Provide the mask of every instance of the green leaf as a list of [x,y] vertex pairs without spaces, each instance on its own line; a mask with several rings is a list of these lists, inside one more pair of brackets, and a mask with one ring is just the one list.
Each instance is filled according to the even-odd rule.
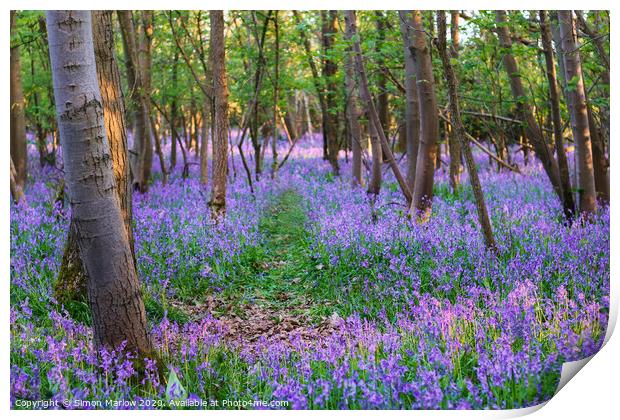
[[575,91],[578,85],[580,80],[579,75],[576,75],[572,77],[570,81],[568,81],[566,89],[570,92]]
[[187,391],[180,382],[176,373],[173,368],[171,369],[168,377],[166,391],[166,396],[168,400],[183,400],[187,399],[188,395]]

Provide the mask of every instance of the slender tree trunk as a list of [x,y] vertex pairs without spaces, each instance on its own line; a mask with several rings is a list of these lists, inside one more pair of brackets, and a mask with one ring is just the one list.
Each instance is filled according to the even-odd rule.
[[118,10],[118,15],[126,58],[126,67],[128,84],[130,88],[130,109],[132,109],[134,117],[133,146],[133,159],[130,161],[131,165],[134,187],[140,191],[145,192],[148,186],[143,183],[144,173],[143,164],[145,164],[144,154],[147,149],[147,144],[150,144],[150,124],[148,116],[148,109],[145,95],[146,91],[143,79],[142,70],[138,56],[138,48],[136,38],[136,31],[133,24],[132,11],[128,10]]
[[349,49],[346,59],[345,73],[346,95],[347,100],[346,107],[346,114],[348,123],[352,154],[352,185],[357,186],[363,186],[363,181],[361,169],[362,163],[362,131],[359,123],[360,113],[358,108],[354,72],[354,64],[351,51]]
[[566,80],[576,84],[567,92],[574,141],[576,146],[578,162],[577,169],[577,177],[579,184],[579,212],[588,216],[595,213],[597,209],[595,184],[593,167],[592,150],[587,111],[587,105],[581,69],[581,61],[575,31],[572,11],[558,11],[559,24],[562,41],[562,48],[564,52],[564,66],[566,74]]
[[[450,125],[447,135],[448,141],[450,159],[449,172],[449,181],[453,191],[455,192],[461,184],[461,174],[463,169],[461,163],[462,159],[461,154],[461,144],[456,137],[457,133],[453,126]],[[453,60],[457,60],[459,56],[459,45],[460,41],[459,22],[459,12],[454,10],[451,13],[451,20],[450,31],[452,44],[450,50],[450,56]],[[499,157],[503,157],[501,153]]]
[[508,28],[508,23],[505,10],[496,11],[497,32],[499,37],[500,45],[505,51],[503,58],[504,66],[509,76],[512,94],[517,103],[518,110],[525,124],[525,131],[527,139],[533,144],[536,155],[541,162],[550,181],[556,193],[562,202],[563,199],[558,164],[551,153],[540,128],[533,114],[532,108],[524,89],[516,60],[511,53],[512,42]]
[[419,136],[420,122],[415,70],[415,59],[412,50],[413,44],[411,30],[407,13],[403,11],[399,11],[401,33],[404,47],[405,73],[405,84],[404,82],[406,101],[405,116],[406,134],[407,174],[407,184],[412,192],[414,189],[415,177],[419,143]]
[[274,13],[274,33],[275,37],[274,54],[275,54],[274,61],[274,93],[273,116],[273,129],[271,146],[273,162],[272,160],[271,174],[272,180],[276,176],[278,165],[277,159],[278,159],[277,151],[278,129],[279,109],[278,111],[279,91],[279,67],[280,55],[279,46],[280,38],[279,34],[278,11],[277,9]]
[[498,251],[497,246],[493,235],[492,228],[484,198],[484,196],[471,149],[466,137],[465,130],[461,118],[458,97],[458,81],[455,75],[451,62],[451,58],[448,54],[446,36],[446,19],[444,11],[437,11],[438,38],[438,50],[442,62],[448,88],[451,123],[456,137],[462,147],[465,157],[466,164],[468,169],[470,181],[475,198],[478,217],[481,228],[487,247],[497,254]]
[[149,119],[152,136],[155,146],[155,150],[160,164],[160,168],[162,173],[162,184],[163,186],[167,185],[168,179],[168,170],[165,163],[165,158],[162,151],[160,135],[158,131],[157,126],[155,119],[149,111]]
[[258,181],[262,172],[262,161],[263,154],[262,143],[260,138],[259,121],[259,111],[260,97],[257,93],[262,85],[264,69],[266,64],[264,53],[264,48],[267,31],[273,11],[270,10],[265,17],[259,37],[258,32],[258,27],[256,19],[256,12],[251,12],[252,16],[256,44],[258,51],[258,60],[254,74],[254,85],[255,99],[252,105],[252,113],[250,127],[250,134],[255,157],[255,179]]
[[352,39],[354,55],[358,76],[358,84],[361,98],[365,105],[371,126],[377,134],[380,140],[383,151],[385,155],[403,194],[408,203],[411,199],[411,192],[409,189],[391,150],[389,143],[381,127],[378,115],[372,99],[368,85],[368,81],[365,70],[359,38],[357,32],[357,28],[355,12],[348,9],[345,13],[345,19],[348,39]]
[[[601,90],[603,98],[606,104],[599,104],[601,123],[605,130],[598,136],[602,142],[601,146],[604,154],[604,142],[603,136],[607,142],[609,139],[609,131],[610,127],[609,120],[610,65],[609,56],[605,47],[605,43],[604,39],[607,35],[600,33],[588,23],[582,11],[575,11],[581,29],[595,46],[598,55],[605,68],[601,73],[601,78],[604,85]],[[595,143],[595,139],[593,135],[593,150],[595,162],[595,178],[597,178],[597,171],[596,173],[597,164],[596,149],[600,146]],[[590,13],[599,13],[599,11],[590,11]]]
[[104,111],[104,120],[106,132],[112,155],[112,163],[117,193],[120,203],[121,210],[130,245],[133,251],[132,216],[132,207],[130,177],[126,128],[125,119],[125,108],[121,88],[121,78],[115,55],[114,32],[111,11],[92,11],[93,40],[97,74]]
[[325,131],[327,138],[327,145],[328,159],[335,175],[339,175],[339,171],[338,156],[339,152],[338,129],[338,122],[336,98],[337,89],[335,77],[337,70],[336,64],[332,56],[333,54],[335,38],[337,31],[337,12],[333,10],[328,11],[321,11],[323,25],[322,29],[324,53],[325,55],[323,71],[326,87],[325,97],[326,103],[326,116],[324,117]]
[[152,59],[151,50],[153,34],[153,12],[145,9],[142,13],[142,20],[139,52],[138,59],[140,70],[140,78],[142,85],[143,109],[142,109],[145,128],[144,140],[141,144],[140,157],[140,173],[138,185],[140,192],[144,193],[148,192],[149,184],[152,168],[153,156],[152,133],[150,121],[151,74],[151,69]]
[[124,343],[126,349],[144,357],[152,357],[152,348],[147,332],[146,314],[141,296],[139,283],[118,197],[111,158],[112,154],[104,125],[102,100],[98,83],[94,52],[90,11],[47,11],[47,22],[55,97],[66,172],[66,183],[68,188],[80,256],[88,277],[87,287],[93,322],[94,343],[96,347],[116,348]]
[[370,137],[371,153],[372,157],[371,172],[367,192],[372,195],[377,196],[380,192],[382,180],[383,152],[379,135],[373,120],[366,111],[368,123],[368,129]]
[[412,17],[410,21],[413,28],[414,50],[416,61],[416,74],[420,119],[420,142],[416,167],[415,185],[410,213],[424,219],[430,217],[433,195],[434,173],[435,160],[437,153],[437,140],[439,132],[436,95],[431,56],[422,21],[422,15],[419,10],[415,10],[410,13]]
[[294,141],[300,137],[300,127],[298,122],[299,118],[297,108],[297,102],[295,96],[289,94],[287,98],[287,107],[286,114],[283,119],[284,119],[284,124],[291,137]]
[[[604,203],[609,203],[610,195],[610,189],[608,171],[608,162],[605,153],[605,144],[603,132],[599,128],[594,118],[591,103],[588,97],[588,91],[584,84],[584,91],[586,100],[588,121],[590,131],[594,173],[595,187],[598,199]],[[609,59],[604,46],[603,37],[590,27],[581,11],[575,11],[578,20],[581,28],[592,42],[594,42],[598,53],[602,61],[606,68],[601,75],[604,83],[608,87],[603,92],[603,99],[609,104]],[[609,134],[609,111],[608,106],[599,105],[601,124],[606,127],[605,133]],[[561,48],[561,39],[558,26],[557,31],[558,40]]]
[[210,48],[212,52],[212,64],[214,84],[215,114],[214,124],[215,130],[215,135],[212,141],[213,146],[212,185],[211,198],[209,204],[211,208],[211,215],[213,219],[217,220],[225,216],[226,210],[226,185],[228,168],[228,98],[227,77],[225,65],[225,55],[224,20],[222,11],[210,10],[211,35],[210,42]]
[[[15,168],[15,182],[23,191],[27,178],[27,150],[24,99],[21,78],[20,49],[18,45],[15,45],[10,48],[10,155]],[[11,35],[13,35],[17,11],[10,11],[10,21]]]
[[558,87],[554,57],[551,41],[551,32],[548,21],[546,11],[542,10],[539,12],[542,44],[545,56],[546,68],[546,72],[549,85],[550,106],[553,123],[555,141],[554,141],[560,175],[563,207],[566,218],[570,220],[575,213],[575,206],[570,182],[570,178],[567,158],[564,149],[559,99]]
[[201,132],[200,162],[200,183],[205,186],[208,182],[208,125],[207,121],[210,114],[209,108],[209,101],[207,100],[204,105],[202,121]]
[[12,158],[10,158],[10,191],[14,201],[17,205],[21,202],[25,202],[25,197],[22,189],[20,185],[16,181],[16,171],[13,162]]
[[[385,133],[390,133],[389,102],[387,84],[386,72],[380,71],[377,76],[377,87],[378,91],[377,98],[377,110],[381,124],[381,128]],[[385,62],[383,48],[386,38],[386,19],[382,11],[375,11],[377,38],[376,46],[377,60],[377,66],[381,69],[385,68]]]
[[327,150],[327,139],[325,119],[328,113],[326,97],[320,78],[317,66],[314,60],[314,54],[311,47],[310,41],[307,36],[302,24],[301,17],[298,11],[293,10],[293,14],[298,25],[299,29],[299,34],[303,44],[309,66],[311,70],[314,85],[316,89],[322,116],[323,126],[322,128],[323,132],[323,158],[328,159]]
[[[175,52],[172,70],[172,81],[173,97],[171,103],[170,122],[171,126],[176,124],[178,109],[177,99],[178,91],[178,71],[179,53],[177,49]],[[177,161],[177,140],[176,136],[171,133],[171,143],[170,166],[170,172],[173,172],[176,167]],[[171,132],[173,131],[171,128]]]
[[[39,154],[39,161],[40,167],[44,167],[48,160],[47,157],[47,146],[46,141],[47,131],[43,129],[41,122],[41,118],[37,115],[34,119],[36,143]],[[30,67],[30,75],[33,81],[36,76],[34,54],[33,44],[29,43]],[[32,94],[32,98],[35,108],[38,109],[40,105],[39,98],[37,91],[35,90]]]
[[604,203],[609,203],[610,197],[610,190],[609,179],[607,169],[608,165],[604,149],[604,145],[600,131],[595,121],[587,93],[586,94],[586,96],[588,122],[590,129],[592,149],[593,163],[595,183],[597,198]]

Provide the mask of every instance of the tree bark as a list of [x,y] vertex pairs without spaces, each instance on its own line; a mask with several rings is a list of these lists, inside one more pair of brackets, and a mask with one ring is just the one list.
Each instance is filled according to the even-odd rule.
[[458,98],[458,82],[447,51],[446,30],[446,20],[444,11],[437,11],[438,38],[438,49],[445,75],[448,89],[451,123],[456,138],[462,147],[464,154],[470,180],[476,203],[478,218],[485,241],[488,248],[497,254],[498,250],[493,234],[491,224],[485,202],[484,196],[471,149],[465,135],[465,131],[460,114],[460,108]]
[[[457,134],[451,122],[450,124],[448,134],[448,142],[450,159],[449,172],[449,182],[454,193],[457,190],[461,182],[461,174],[463,169],[461,163],[461,144],[456,137]],[[459,29],[459,12],[453,10],[451,13],[451,20],[450,31],[452,44],[450,50],[450,57],[455,60],[458,59],[459,53],[460,34]]]
[[363,61],[360,43],[357,33],[357,28],[355,12],[348,9],[345,13],[345,20],[348,39],[353,39],[353,47],[354,55],[358,76],[358,82],[360,96],[365,105],[371,128],[374,128],[380,140],[383,151],[393,172],[403,194],[408,203],[411,201],[411,193],[394,157],[387,139],[381,127],[380,121],[369,90],[367,78]]
[[[178,109],[177,98],[178,92],[178,70],[179,54],[178,50],[175,52],[172,71],[172,81],[173,97],[171,102],[170,121],[171,126],[176,124]],[[173,172],[175,170],[177,162],[177,140],[176,136],[172,132],[173,130],[171,129],[171,141],[170,164],[170,172]]]
[[[595,46],[598,55],[605,68],[601,73],[601,79],[606,86],[602,89],[602,95],[607,104],[607,105],[600,105],[601,113],[601,122],[605,129],[605,139],[609,139],[609,108],[610,70],[610,65],[609,56],[605,47],[604,34],[600,34],[596,29],[589,25],[582,11],[577,11],[576,9],[575,13],[581,28],[586,35]],[[595,144],[593,136],[593,153],[598,153],[594,151],[599,146]],[[597,176],[596,171],[596,155],[595,158],[595,177]],[[598,13],[598,11],[592,11],[589,13]]]
[[360,115],[358,107],[354,73],[354,63],[350,47],[346,59],[345,74],[346,96],[347,101],[346,106],[346,114],[348,123],[352,154],[352,186],[364,186],[361,169],[362,163],[362,131],[359,123]]
[[215,130],[215,135],[212,141],[213,147],[212,182],[211,198],[209,203],[211,210],[211,216],[215,221],[225,216],[226,210],[226,187],[228,167],[228,98],[227,77],[225,65],[225,55],[224,20],[222,11],[212,10],[210,14],[211,35],[210,44],[214,84],[215,114],[214,124]]
[[604,146],[601,133],[596,123],[588,97],[587,92],[586,96],[588,123],[590,128],[593,162],[595,185],[597,197],[601,202],[608,204],[610,199],[610,189],[609,178],[607,169],[608,163],[605,153]]
[[13,198],[15,204],[19,204],[21,202],[25,202],[25,197],[22,189],[20,185],[16,181],[16,171],[13,162],[12,158],[10,158],[10,191]]
[[201,132],[200,161],[200,183],[205,186],[208,182],[208,123],[208,119],[210,115],[210,101],[207,99],[204,104],[202,120]]
[[142,73],[142,67],[140,63],[136,38],[136,31],[133,24],[132,11],[128,10],[118,10],[118,15],[126,58],[127,81],[130,88],[130,109],[132,109],[134,116],[133,147],[132,172],[134,188],[145,193],[148,189],[148,183],[144,183],[144,176],[147,171],[143,167],[148,160],[144,156],[150,144],[150,124],[148,116],[148,106],[145,86]]
[[117,194],[112,163],[112,155],[103,117],[104,110],[98,82],[94,52],[90,11],[48,11],[46,14],[55,98],[66,172],[66,178],[80,257],[88,277],[87,287],[93,322],[94,343],[97,348],[116,348],[125,343],[125,349],[146,357],[152,357],[152,349],[147,330],[146,316],[138,279]]
[[128,159],[128,149],[125,118],[125,109],[121,87],[121,78],[115,55],[114,32],[111,11],[92,11],[93,40],[97,74],[104,111],[104,121],[107,137],[109,141],[112,155],[112,163],[117,193],[129,242],[133,253],[132,213],[132,207],[130,178],[130,171]]
[[[27,179],[27,149],[24,98],[21,80],[20,49],[18,44],[10,47],[10,153],[15,171],[15,183],[22,191],[24,187]],[[10,24],[11,36],[13,36],[17,11],[10,11]]]
[[161,180],[163,186],[167,185],[168,179],[168,169],[165,163],[165,159],[161,145],[161,141],[157,127],[156,121],[153,115],[149,111],[149,119],[152,136],[153,141],[155,145],[155,151],[157,155],[160,164],[160,168],[162,175],[162,182]]
[[532,108],[524,89],[518,67],[517,61],[511,53],[512,43],[508,27],[506,12],[502,10],[496,10],[497,31],[501,47],[504,51],[503,60],[505,69],[509,76],[512,94],[517,104],[518,111],[521,115],[522,119],[525,123],[525,132],[527,137],[533,145],[536,155],[541,162],[549,179],[556,193],[561,201],[563,200],[558,164],[551,153],[540,128],[533,114]]
[[407,168],[407,183],[411,191],[414,190],[416,167],[419,144],[419,134],[420,124],[415,69],[415,58],[412,52],[413,42],[409,20],[405,11],[399,11],[401,33],[404,47],[405,73],[405,84],[404,82],[406,104],[405,113]]
[[278,165],[277,158],[278,160],[277,150],[278,128],[279,112],[278,108],[279,94],[279,74],[280,70],[279,65],[280,57],[279,44],[280,38],[279,33],[278,10],[275,10],[274,15],[274,34],[275,38],[274,53],[274,81],[273,79],[274,87],[273,121],[273,132],[271,145],[272,153],[272,161],[271,174],[272,180],[276,176]]
[[[390,129],[389,106],[389,101],[387,87],[387,80],[385,72],[379,71],[377,77],[377,87],[378,91],[377,98],[377,110],[380,122],[381,122],[381,129],[385,132],[389,133]],[[382,70],[385,66],[385,62],[383,48],[386,38],[386,19],[382,11],[375,11],[377,38],[376,46],[377,62],[377,66]]]
[[564,149],[560,108],[557,78],[553,51],[551,41],[551,32],[546,11],[542,10],[539,13],[542,45],[544,51],[546,66],[546,71],[549,87],[550,105],[554,131],[554,141],[558,164],[562,194],[562,199],[565,216],[569,220],[575,215],[575,206],[570,182],[570,178],[567,157]]
[[413,28],[414,50],[416,61],[416,74],[420,119],[420,142],[416,167],[415,186],[412,199],[410,213],[424,219],[430,216],[433,196],[434,172],[437,149],[437,141],[439,130],[436,98],[431,56],[422,21],[422,15],[418,9],[411,12],[412,18],[410,22]]
[[567,92],[571,121],[571,125],[577,153],[577,171],[579,206],[580,213],[587,216],[596,213],[597,207],[590,131],[587,112],[587,105],[581,69],[581,61],[576,36],[572,11],[558,11],[558,16],[560,32],[567,83],[571,86]]
[[302,25],[301,17],[298,11],[293,10],[293,14],[299,29],[299,33],[306,55],[307,60],[311,71],[315,88],[317,92],[317,96],[319,100],[319,105],[321,109],[323,125],[322,129],[323,135],[323,158],[328,159],[328,153],[326,127],[325,120],[328,113],[326,97],[324,90],[322,86],[317,66],[313,58],[314,54],[311,47],[310,41]]
[[142,83],[143,109],[145,124],[145,132],[144,141],[141,145],[140,156],[140,174],[138,187],[141,193],[148,192],[150,176],[151,176],[153,157],[153,133],[151,129],[150,118],[150,103],[149,99],[151,95],[151,78],[152,56],[151,52],[153,33],[153,11],[143,10],[141,14],[142,19],[138,60],[140,69],[140,79]]
[[326,88],[325,96],[326,106],[326,114],[324,118],[325,129],[324,131],[327,138],[327,147],[328,159],[335,175],[339,175],[339,171],[338,156],[340,147],[338,137],[337,110],[336,97],[337,89],[335,77],[337,72],[337,67],[333,57],[335,37],[337,32],[337,12],[333,10],[328,11],[321,11],[322,21],[322,35],[324,54],[323,79],[324,77]]
[[368,122],[368,129],[370,137],[371,151],[372,158],[371,167],[371,174],[368,186],[367,193],[376,196],[380,193],[382,181],[383,151],[377,128],[376,128],[374,120],[370,116],[366,109],[366,114]]
[[[92,36],[97,76],[104,113],[104,124],[110,147],[115,184],[121,212],[132,256],[135,264],[134,243],[132,225],[132,211],[130,173],[125,118],[125,109],[122,96],[120,75],[114,52],[114,38],[111,11],[92,11]],[[72,218],[57,280],[55,286],[55,296],[59,302],[65,302],[84,299],[87,294],[87,276],[80,259],[75,222]]]

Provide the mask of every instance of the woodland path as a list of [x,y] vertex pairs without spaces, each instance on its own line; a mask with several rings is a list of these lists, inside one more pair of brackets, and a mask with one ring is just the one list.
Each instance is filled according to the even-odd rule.
[[250,274],[236,277],[230,287],[219,296],[209,296],[204,305],[192,308],[194,319],[197,312],[203,315],[210,313],[227,327],[231,339],[249,342],[254,342],[260,339],[289,340],[296,336],[304,340],[315,340],[333,331],[342,320],[330,311],[331,305],[327,301],[319,302],[313,301],[311,288],[315,287],[311,272],[317,269],[308,251],[306,224],[307,216],[302,204],[303,197],[291,188],[278,195],[267,209],[260,222],[259,229],[265,239],[260,246]]

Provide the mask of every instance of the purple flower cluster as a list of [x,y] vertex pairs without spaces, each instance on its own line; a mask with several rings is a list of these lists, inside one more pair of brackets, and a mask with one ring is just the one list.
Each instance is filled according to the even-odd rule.
[[[381,194],[372,201],[361,188],[351,188],[349,177],[331,178],[318,140],[306,138],[298,144],[275,181],[266,175],[255,185],[256,195],[251,195],[237,154],[232,157],[237,173],[231,172],[226,223],[214,226],[208,218],[208,190],[198,184],[195,164],[187,181],[175,175],[166,187],[155,181],[147,195],[134,197],[135,239],[139,273],[147,297],[158,300],[178,297],[189,290],[223,291],[245,251],[262,243],[259,221],[271,200],[283,190],[295,189],[303,198],[311,257],[324,267],[315,277],[316,287],[328,290],[325,301],[344,309],[331,331],[310,341],[293,332],[285,339],[266,336],[254,344],[231,338],[228,324],[210,315],[182,325],[165,318],[151,326],[155,347],[193,400],[228,399],[287,400],[290,408],[402,408],[406,409],[513,408],[536,404],[553,396],[562,362],[595,354],[603,341],[609,307],[609,209],[602,209],[591,224],[564,225],[559,204],[539,164],[518,162],[524,174],[499,172],[482,156],[476,157],[501,257],[496,258],[485,248],[479,230],[474,206],[466,185],[456,199],[448,190],[447,174],[441,168],[436,175],[436,193],[431,221],[421,225],[410,222],[392,175],[386,174]],[[70,213],[54,201],[57,171],[31,167],[32,180],[26,188],[28,205],[11,206],[11,403],[19,399],[35,400],[118,399],[136,401],[166,397],[166,383],[153,360],[139,361],[121,348],[97,353],[92,349],[90,328],[69,317],[50,296],[60,262]],[[341,155],[342,174],[349,174],[350,166]],[[138,374],[136,361],[146,368],[146,374]],[[280,156],[286,154],[288,145],[283,144]]]

